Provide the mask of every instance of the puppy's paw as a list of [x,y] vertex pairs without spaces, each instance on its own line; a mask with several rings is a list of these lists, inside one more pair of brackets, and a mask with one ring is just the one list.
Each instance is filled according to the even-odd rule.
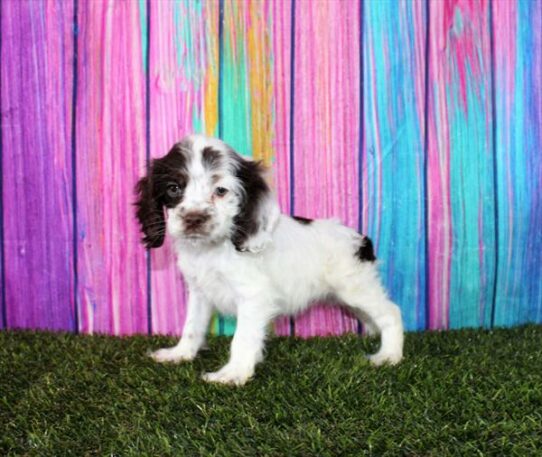
[[178,363],[186,361],[192,361],[195,357],[195,352],[191,352],[184,350],[182,350],[176,347],[169,348],[163,348],[153,352],[149,351],[147,354],[155,361],[161,363]]
[[398,353],[390,353],[376,352],[378,353],[368,356],[368,358],[372,365],[376,366],[380,366],[386,364],[392,365],[396,365],[401,362],[402,358],[402,354]]
[[207,373],[203,374],[202,379],[207,382],[228,385],[242,386],[251,378],[253,373],[245,370],[239,370],[227,365],[223,367],[223,368],[216,372]]
[[241,245],[240,250],[243,252],[259,253],[266,249],[272,242],[272,238],[270,233],[262,230],[255,235],[249,238],[246,242]]

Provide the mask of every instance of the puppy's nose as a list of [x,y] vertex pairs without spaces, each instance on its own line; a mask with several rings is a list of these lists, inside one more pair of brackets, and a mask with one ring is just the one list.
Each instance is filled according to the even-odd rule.
[[210,217],[208,214],[201,212],[191,212],[184,215],[183,214],[183,219],[186,225],[188,226],[192,226],[192,227],[201,225],[208,221]]

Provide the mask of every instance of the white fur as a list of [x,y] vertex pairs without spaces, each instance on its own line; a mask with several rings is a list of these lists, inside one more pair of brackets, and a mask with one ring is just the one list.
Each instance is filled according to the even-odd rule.
[[[199,150],[208,145],[224,151],[226,147],[221,141],[201,136],[193,136],[193,159],[189,168],[190,179],[183,202],[175,208],[168,210],[167,231],[173,237],[178,263],[189,289],[188,311],[182,337],[177,346],[152,352],[152,357],[159,362],[178,362],[193,359],[204,343],[206,333],[213,309],[237,317],[237,328],[231,344],[231,354],[229,362],[217,372],[204,374],[204,379],[213,382],[242,385],[253,376],[256,364],[262,360],[266,327],[277,316],[295,314],[307,308],[317,299],[331,299],[349,309],[369,327],[381,334],[381,349],[369,358],[374,364],[397,363],[401,360],[403,347],[403,330],[400,310],[388,297],[381,284],[375,262],[361,261],[354,255],[363,241],[363,236],[333,220],[317,220],[305,225],[279,212],[276,202],[270,197],[261,204],[259,215],[262,229],[247,241],[244,253],[236,250],[229,238],[233,218],[239,206],[242,190],[231,173],[225,173],[221,181],[212,185],[199,160]],[[204,210],[212,214],[208,236],[191,238],[184,237],[180,214],[187,210]],[[226,186],[230,191],[224,198],[214,200],[210,197],[214,185]]]

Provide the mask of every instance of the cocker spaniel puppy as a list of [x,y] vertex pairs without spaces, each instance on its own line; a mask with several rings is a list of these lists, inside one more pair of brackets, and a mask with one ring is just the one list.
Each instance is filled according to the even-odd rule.
[[396,364],[401,360],[403,349],[403,328],[400,310],[388,297],[379,279],[371,240],[334,220],[313,220],[281,214],[263,175],[265,170],[260,163],[244,158],[220,140],[200,135],[192,135],[175,144],[165,157],[153,160],[148,175],[138,182],[137,216],[141,224],[147,248],[158,248],[163,244],[166,233],[172,238],[178,258],[177,262],[188,287],[187,315],[182,337],[176,346],[158,350],[150,355],[158,362],[178,362],[192,360],[203,345],[213,309],[237,317],[237,327],[231,345],[230,361],[218,371],[203,375],[206,381],[228,384],[243,385],[253,376],[256,364],[262,360],[266,327],[278,315],[293,315],[305,309],[317,300],[330,299],[348,309],[371,329],[381,334],[381,348],[369,358],[375,366],[385,363]]

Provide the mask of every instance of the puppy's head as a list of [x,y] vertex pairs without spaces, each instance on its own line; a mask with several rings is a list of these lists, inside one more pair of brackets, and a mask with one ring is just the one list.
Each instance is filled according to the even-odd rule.
[[143,242],[149,248],[159,247],[163,244],[166,231],[175,239],[204,244],[214,244],[230,239],[237,249],[241,251],[251,237],[256,235],[261,228],[263,213],[262,205],[270,196],[270,191],[263,177],[264,168],[260,163],[245,159],[220,140],[200,135],[192,135],[175,144],[164,157],[153,160],[149,168],[148,175],[140,179],[136,187],[138,198],[136,203],[137,215],[144,235]]

